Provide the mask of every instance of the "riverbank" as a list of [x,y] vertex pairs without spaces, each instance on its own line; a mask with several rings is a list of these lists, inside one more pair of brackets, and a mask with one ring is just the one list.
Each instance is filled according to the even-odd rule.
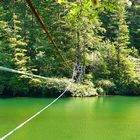
[[[85,81],[81,83],[75,83],[70,81],[72,80],[65,78],[50,78],[47,80],[30,79],[28,82],[23,80],[22,82],[20,79],[19,83],[8,85],[2,88],[4,89],[0,90],[0,97],[55,97],[59,96],[62,92],[64,92],[67,87],[68,87],[68,89],[64,95],[66,97],[90,97],[97,96],[116,95],[121,95],[134,96],[138,96],[139,94],[138,87],[136,88],[131,85],[132,86],[126,85],[122,85],[117,87],[114,83],[108,80],[100,80],[92,82],[90,81]],[[134,93],[133,91],[138,91]]]
[[86,82],[82,84],[78,83],[74,83],[69,79],[63,78],[59,79],[55,78],[51,78],[46,81],[39,81],[41,80],[31,81],[35,83],[31,83],[27,85],[25,84],[21,86],[20,84],[18,85],[11,86],[13,87],[8,86],[4,88],[0,95],[0,97],[18,97],[16,96],[23,97],[55,97],[59,96],[68,86],[68,89],[65,94],[64,96],[67,97],[91,97],[100,95],[97,92],[96,88],[95,88],[93,83],[91,82]]

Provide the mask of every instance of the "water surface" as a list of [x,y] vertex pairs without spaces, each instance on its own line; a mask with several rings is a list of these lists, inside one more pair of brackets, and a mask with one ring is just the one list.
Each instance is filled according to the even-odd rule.
[[[105,97],[83,98],[64,98],[60,100],[50,108],[46,110],[27,124],[8,137],[7,140],[140,140],[140,97],[127,97],[113,96],[111,97]],[[0,99],[0,137],[1,137],[10,131],[18,125],[27,119],[46,105],[54,99],[32,98],[13,98],[11,99]]]

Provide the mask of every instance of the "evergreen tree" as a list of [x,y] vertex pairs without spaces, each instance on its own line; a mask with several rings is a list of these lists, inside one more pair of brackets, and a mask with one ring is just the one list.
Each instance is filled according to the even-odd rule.
[[140,51],[140,2],[137,0],[133,0],[131,4],[128,8],[128,13],[127,20],[129,24],[130,35],[131,43],[131,47],[134,47]]

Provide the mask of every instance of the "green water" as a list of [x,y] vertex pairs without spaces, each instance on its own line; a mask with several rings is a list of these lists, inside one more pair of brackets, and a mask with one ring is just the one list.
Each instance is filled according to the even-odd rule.
[[[99,97],[91,98],[65,98],[60,100],[50,108],[45,111],[35,118],[30,122],[18,130],[7,138],[6,140],[140,140],[140,97],[122,97],[116,96],[118,97],[103,97],[97,98]],[[25,120],[38,111],[47,104],[53,100],[51,99],[25,98],[13,98],[11,99],[0,99],[0,137],[1,137],[10,131]]]

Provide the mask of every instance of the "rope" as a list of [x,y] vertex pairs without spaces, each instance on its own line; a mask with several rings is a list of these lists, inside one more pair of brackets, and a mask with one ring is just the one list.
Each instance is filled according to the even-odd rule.
[[[22,127],[36,117],[41,113],[46,110],[46,109],[50,107],[64,95],[68,90],[72,83],[71,81],[70,83],[66,88],[62,94],[61,94],[49,104],[47,105],[43,108],[28,119],[9,132],[7,134],[0,138],[0,140],[4,140],[9,136],[14,133],[14,132]],[[59,49],[53,39],[47,28],[44,23],[42,19],[37,12],[32,2],[32,0],[26,0],[26,1],[28,4],[30,8],[36,17],[40,24],[42,28],[45,32],[47,35],[49,39],[53,45],[55,49],[58,53],[60,57],[65,63],[68,67],[68,65],[64,58],[60,52]],[[33,77],[35,77],[47,80],[50,79],[42,76],[41,76],[33,74],[28,73],[23,71],[20,71],[8,68],[1,66],[0,65],[0,70],[14,73],[26,75]],[[73,81],[73,76],[72,79]]]
[[64,95],[68,89],[70,87],[71,83],[66,87],[65,91],[54,100],[49,104],[42,109],[31,117],[19,125],[11,131],[1,138],[0,139],[0,140],[4,140],[5,139],[12,134],[17,130],[22,127],[30,121],[36,117],[41,113],[52,105]]
[[33,4],[32,0],[26,0],[27,3],[30,8],[37,19],[41,26],[43,30],[44,30],[48,37],[50,41],[53,45],[53,46],[62,60],[63,61],[64,61],[68,68],[68,64],[61,53],[55,42],[52,37],[45,24],[41,17],[41,15],[40,17],[36,9],[35,10],[35,6]]
[[[68,90],[72,83],[71,81],[70,83],[66,88],[62,94],[61,94],[55,99],[50,103],[43,108],[28,119],[19,125],[8,133],[2,137],[1,136],[0,140],[4,140],[9,136],[14,133],[14,132],[22,127],[30,121],[36,117],[45,110],[51,106],[65,94]],[[0,66],[0,70],[10,72],[21,74],[25,74],[26,75],[35,77],[40,78],[48,80],[46,79],[50,79],[42,76],[40,76],[36,75],[21,71],[19,71],[12,69]]]
[[27,75],[31,77],[41,78],[42,79],[49,80],[51,78],[48,78],[41,76],[29,73],[22,71],[12,69],[1,66],[0,65],[0,70],[3,71],[5,71],[19,74]]

